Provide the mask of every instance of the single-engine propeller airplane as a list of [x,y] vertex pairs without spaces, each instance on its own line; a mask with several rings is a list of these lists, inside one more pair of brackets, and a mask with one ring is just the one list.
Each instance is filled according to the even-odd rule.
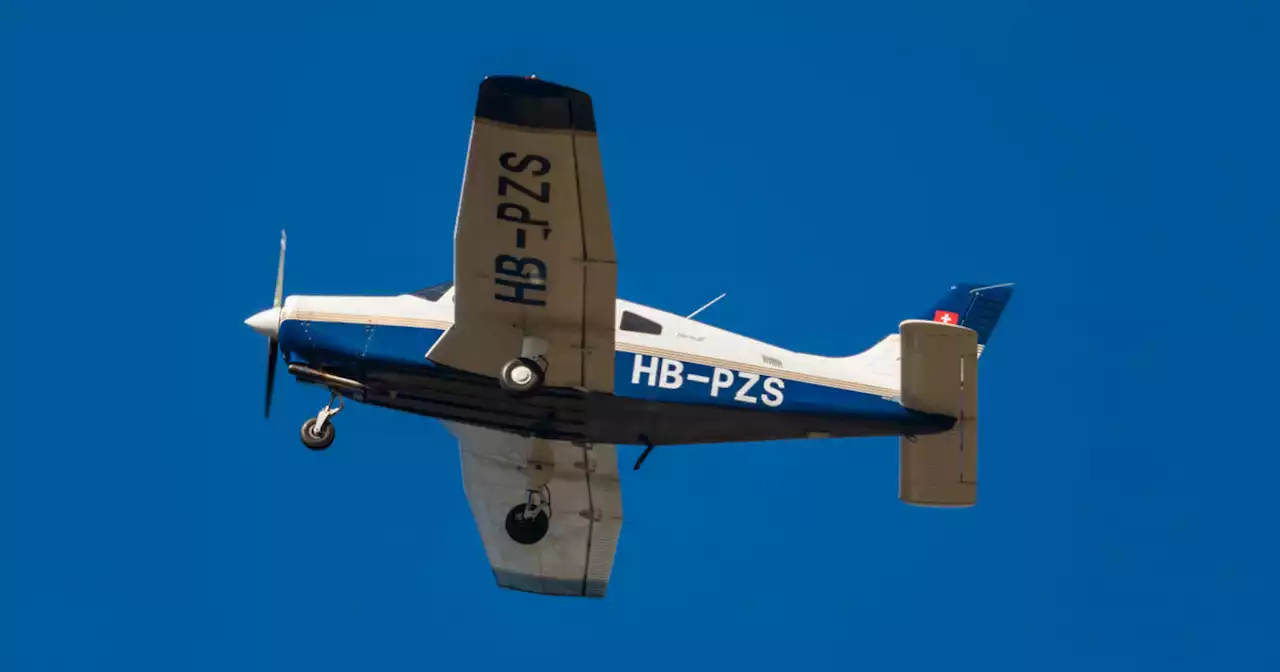
[[398,296],[283,296],[285,241],[283,233],[273,305],[245,322],[270,339],[265,406],[269,417],[276,364],[282,358],[296,380],[328,388],[331,401],[301,426],[301,441],[312,450],[325,450],[335,439],[334,417],[348,400],[441,419],[459,441],[464,487],[498,586],[541,594],[604,597],[623,520],[616,444],[646,446],[635,469],[656,446],[810,438],[900,436],[899,498],[912,505],[969,507],[976,502],[978,359],[1014,289],[1008,284],[956,284],[935,303],[860,354],[831,358],[794,352],[615,296],[617,268],[592,102],[586,93],[533,77],[493,76],[480,83],[454,234],[454,280]]

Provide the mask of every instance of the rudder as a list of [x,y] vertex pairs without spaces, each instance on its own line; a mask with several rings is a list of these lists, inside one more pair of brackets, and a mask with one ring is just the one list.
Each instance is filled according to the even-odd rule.
[[951,287],[949,291],[924,315],[920,319],[967,327],[973,330],[977,335],[977,351],[980,356],[993,333],[1002,314],[1012,297],[1014,290],[1013,283],[986,285],[974,283],[961,283]]

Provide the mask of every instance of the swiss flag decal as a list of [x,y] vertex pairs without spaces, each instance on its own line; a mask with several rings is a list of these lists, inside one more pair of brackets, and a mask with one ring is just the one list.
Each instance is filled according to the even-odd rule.
[[958,324],[959,320],[959,317],[957,313],[941,310],[935,310],[934,322],[935,321],[953,325]]

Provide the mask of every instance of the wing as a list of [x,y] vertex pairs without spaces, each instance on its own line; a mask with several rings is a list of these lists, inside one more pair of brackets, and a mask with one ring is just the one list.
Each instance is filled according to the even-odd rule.
[[612,392],[616,285],[616,263],[591,99],[585,93],[537,79],[490,77],[481,84],[472,129],[455,232],[455,323],[427,354],[431,361],[479,374],[495,377],[506,362],[520,354],[523,336],[540,337],[549,343],[546,385]]
[[539,594],[604,597],[611,572],[622,521],[621,497],[615,446],[598,443],[588,449],[568,442],[525,438],[493,430],[449,422],[445,423],[459,440],[464,487],[499,587]]

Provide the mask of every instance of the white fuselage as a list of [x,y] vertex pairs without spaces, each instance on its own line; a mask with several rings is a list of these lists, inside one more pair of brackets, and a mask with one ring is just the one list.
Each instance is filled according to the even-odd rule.
[[[897,396],[899,388],[898,345],[897,334],[890,334],[864,353],[846,357],[829,357],[795,352],[677,315],[622,299],[617,299],[615,315],[616,351],[716,367],[892,398]],[[288,320],[423,328],[444,331],[454,323],[453,292],[449,290],[435,302],[411,295],[383,296],[288,296],[277,317],[273,310],[264,311],[247,322],[263,333],[276,326],[269,323]],[[635,318],[624,319],[626,312],[647,320],[646,332],[623,328]]]

